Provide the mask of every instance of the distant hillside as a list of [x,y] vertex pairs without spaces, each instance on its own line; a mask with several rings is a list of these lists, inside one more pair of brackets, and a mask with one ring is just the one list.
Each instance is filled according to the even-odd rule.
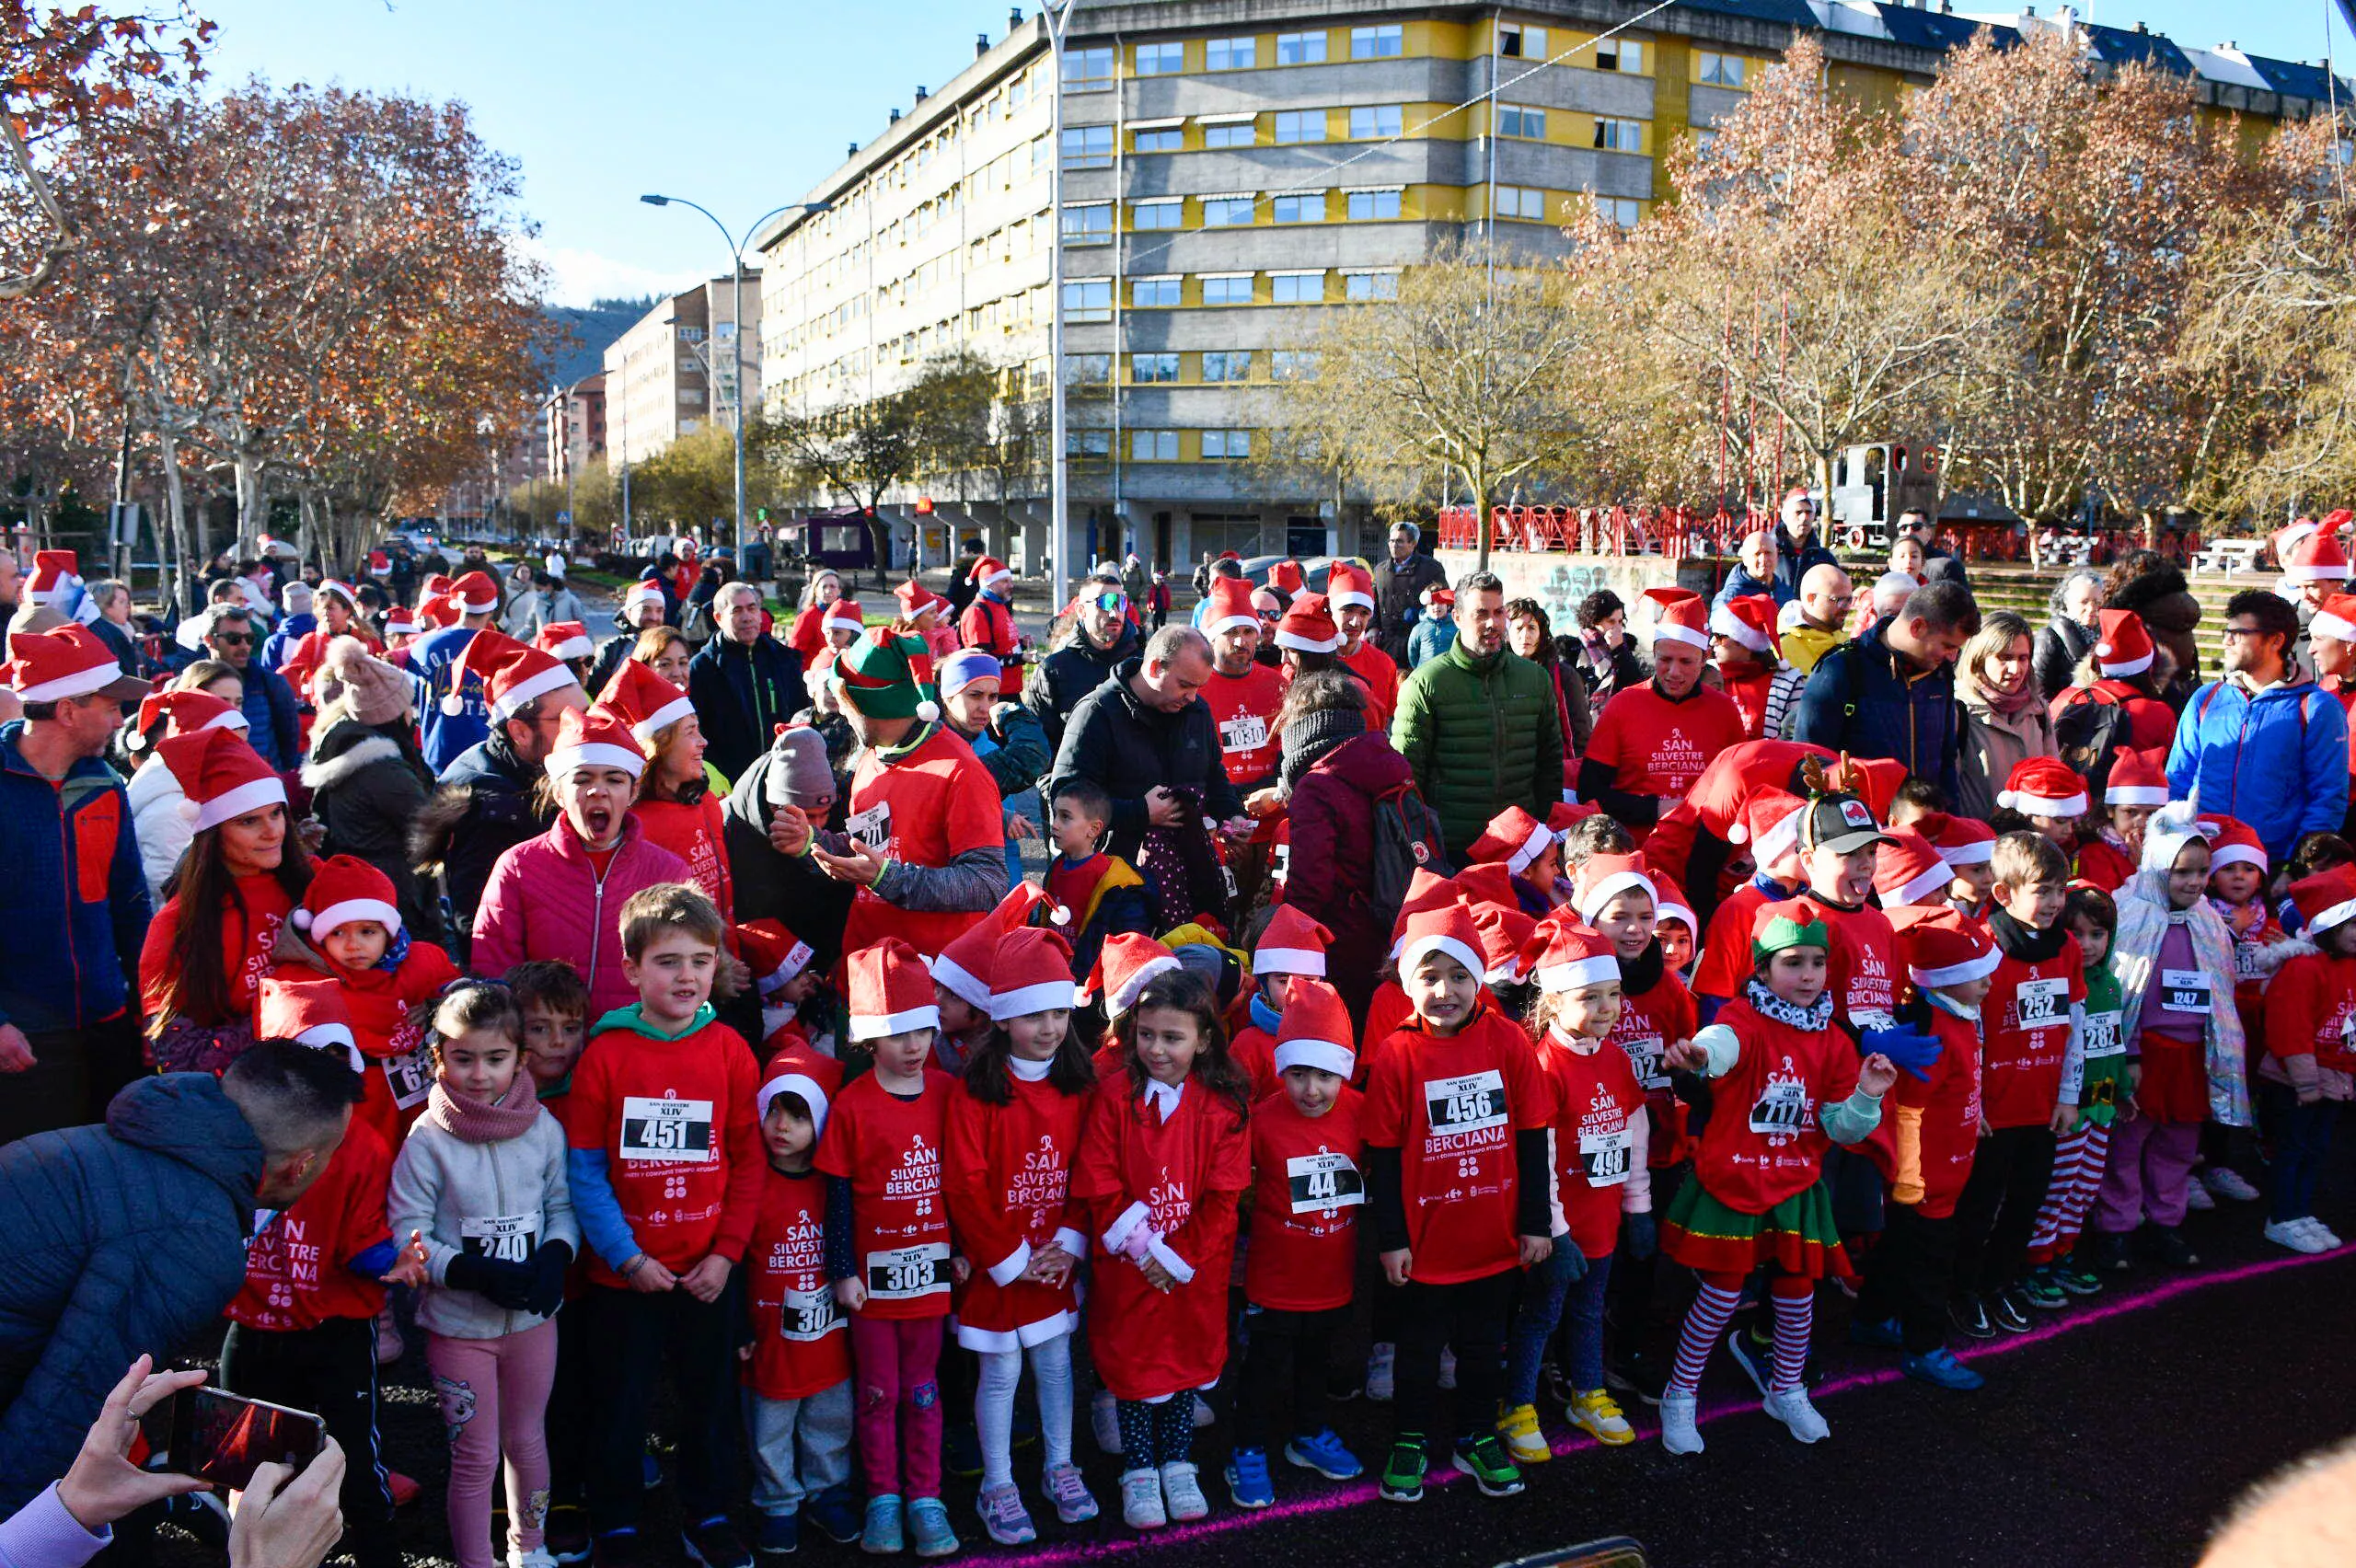
[[549,306],[545,308],[551,321],[569,331],[572,340],[553,357],[544,380],[549,385],[565,386],[603,367],[603,352],[654,305],[656,296],[630,299],[600,298],[587,307]]

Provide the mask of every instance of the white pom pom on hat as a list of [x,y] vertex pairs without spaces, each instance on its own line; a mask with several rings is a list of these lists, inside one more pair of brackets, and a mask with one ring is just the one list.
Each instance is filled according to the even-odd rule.
[[298,905],[288,915],[288,923],[299,931],[308,931],[313,924],[313,917],[309,909]]
[[918,704],[915,710],[916,716],[920,721],[929,722],[936,721],[941,718],[941,710],[937,703],[930,699],[926,699]]

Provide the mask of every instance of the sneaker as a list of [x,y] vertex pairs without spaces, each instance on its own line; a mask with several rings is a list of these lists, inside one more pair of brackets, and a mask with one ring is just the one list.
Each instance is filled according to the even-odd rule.
[[1738,1366],[1763,1398],[1769,1391],[1769,1377],[1771,1369],[1771,1351],[1769,1347],[1754,1343],[1747,1331],[1738,1327],[1730,1331],[1727,1343],[1728,1351]]
[[1633,1350],[1605,1361],[1605,1377],[1607,1387],[1634,1396],[1646,1405],[1657,1407],[1661,1404],[1667,1383],[1667,1369],[1643,1350]]
[[1123,1441],[1119,1424],[1117,1401],[1108,1389],[1099,1389],[1091,1399],[1090,1416],[1092,1433],[1101,1451],[1117,1457],[1122,1453]]
[[1035,1527],[1022,1504],[1018,1487],[1010,1483],[997,1486],[984,1486],[977,1493],[976,1506],[987,1536],[993,1543],[1003,1546],[1022,1544],[1036,1539]]
[[1453,1391],[1456,1388],[1457,1359],[1451,1348],[1443,1346],[1440,1354],[1438,1386],[1441,1390]]
[[2146,1247],[2155,1260],[2166,1267],[2182,1269],[2196,1266],[2200,1261],[2177,1228],[2152,1225],[2148,1227],[2145,1239]]
[[1192,1424],[1196,1430],[1207,1428],[1214,1424],[1217,1419],[1216,1412],[1199,1392],[1193,1395]]
[[2262,1231],[2265,1239],[2297,1252],[2313,1254],[2329,1251],[2328,1245],[2302,1220],[2269,1222]]
[[2050,1266],[2034,1269],[2017,1288],[2018,1293],[2031,1308],[2042,1310],[2058,1310],[2067,1305],[2068,1298]]
[[976,1429],[968,1423],[950,1423],[945,1427],[941,1451],[942,1469],[949,1474],[963,1479],[976,1479],[984,1472]]
[[2302,1222],[2311,1234],[2322,1240],[2326,1251],[2337,1250],[2345,1244],[2339,1237],[2329,1229],[2319,1218],[2310,1216]]
[[1345,1445],[1332,1428],[1328,1427],[1312,1435],[1297,1435],[1286,1444],[1284,1458],[1294,1467],[1312,1470],[1329,1480],[1342,1482],[1357,1479],[1364,1474],[1363,1465]]
[[1999,1293],[1988,1304],[1989,1318],[1996,1327],[2009,1333],[2025,1333],[2030,1329],[2029,1309],[2018,1287],[2015,1286]]
[[595,1568],[641,1568],[645,1559],[637,1529],[626,1528],[600,1534],[593,1540],[591,1561]]
[[2100,1295],[2104,1287],[2102,1280],[2084,1265],[2074,1252],[2068,1258],[2059,1262],[2051,1267],[2054,1280],[2065,1293],[2074,1297],[2086,1297]]
[[1076,1525],[1096,1518],[1100,1507],[1088,1489],[1080,1471],[1071,1463],[1048,1466],[1042,1474],[1042,1494],[1054,1505],[1059,1522],[1068,1525]]
[[873,1554],[897,1554],[905,1549],[901,1499],[897,1494],[884,1493],[870,1497],[866,1503],[864,1523],[859,1540],[860,1551]]
[[2262,1194],[2258,1188],[2232,1168],[2222,1165],[2210,1165],[2200,1172],[2200,1182],[2215,1197],[2235,1202],[2251,1202],[2258,1200]]
[[1365,1396],[1371,1403],[1389,1403],[1393,1400],[1395,1384],[1394,1373],[1396,1345],[1390,1343],[1378,1343],[1370,1345],[1364,1384]]
[[1541,1431],[1536,1410],[1532,1405],[1525,1404],[1510,1408],[1496,1422],[1496,1431],[1516,1464],[1527,1465],[1543,1463],[1552,1458],[1551,1450]]
[[2198,1212],[2207,1212],[2214,1210],[2217,1205],[2216,1199],[2212,1191],[2197,1179],[2188,1182],[2186,1193],[2186,1204],[2189,1210]]
[[847,1545],[860,1539],[862,1532],[861,1515],[849,1485],[845,1484],[827,1489],[805,1500],[803,1511],[820,1533],[832,1542]]
[[1984,1377],[1962,1364],[1946,1347],[1941,1346],[1922,1355],[1907,1355],[1901,1358],[1900,1368],[1904,1375],[1943,1389],[1958,1391],[1976,1390],[1984,1385]]
[[1159,1475],[1169,1519],[1173,1522],[1189,1522],[1204,1518],[1209,1513],[1209,1505],[1199,1485],[1197,1466],[1191,1462],[1178,1461],[1164,1464],[1160,1469]]
[[2085,1255],[2085,1261],[2096,1273],[2127,1273],[2132,1266],[2128,1234],[2107,1231],[2094,1231],[2081,1243],[2080,1251]]
[[1671,1388],[1665,1389],[1660,1403],[1662,1446],[1668,1452],[1683,1456],[1703,1452],[1704,1445],[1697,1424],[1698,1395],[1693,1391]]
[[1225,1467],[1224,1477],[1233,1503],[1239,1509],[1254,1510],[1270,1506],[1276,1499],[1265,1450],[1258,1447],[1239,1447],[1233,1451],[1230,1463]]
[[571,1564],[584,1562],[590,1557],[591,1542],[585,1510],[576,1505],[566,1504],[553,1506],[548,1514],[544,1532],[544,1548],[558,1563]]
[[912,1498],[907,1505],[907,1524],[915,1552],[921,1557],[942,1557],[955,1553],[960,1548],[960,1543],[952,1528],[945,1505],[939,1497]]
[[1402,1434],[1394,1441],[1379,1480],[1379,1495],[1385,1500],[1401,1503],[1419,1503],[1424,1495],[1424,1481],[1428,1462],[1423,1437],[1415,1434]]
[[1163,1528],[1168,1521],[1164,1509],[1160,1474],[1154,1469],[1126,1470],[1120,1477],[1124,1520],[1131,1529],[1140,1531]]
[[758,1556],[766,1558],[793,1554],[799,1548],[800,1518],[798,1511],[782,1514],[763,1514],[756,1534],[755,1549]]
[[556,1560],[544,1548],[527,1551],[518,1551],[511,1548],[506,1554],[507,1568],[555,1568]]
[[1899,1320],[1893,1318],[1880,1321],[1875,1321],[1860,1319],[1852,1320],[1847,1337],[1851,1344],[1869,1349],[1892,1350],[1902,1348],[1902,1332]]
[[1810,1402],[1805,1386],[1770,1392],[1761,1402],[1764,1412],[1785,1425],[1795,1438],[1803,1444],[1813,1444],[1830,1435],[1829,1426]]
[[1471,1478],[1484,1495],[1493,1497],[1514,1496],[1525,1489],[1520,1470],[1508,1456],[1504,1446],[1494,1434],[1481,1434],[1469,1441],[1461,1440],[1455,1445],[1451,1458],[1453,1468]]
[[1977,1293],[1967,1293],[1955,1300],[1950,1307],[1950,1318],[1958,1331],[1972,1338],[1984,1340],[1995,1337],[1996,1330],[1991,1319],[1986,1299]]
[[1587,1433],[1605,1446],[1623,1446],[1634,1442],[1636,1435],[1618,1404],[1605,1389],[1576,1392],[1565,1406],[1566,1417],[1573,1426]]

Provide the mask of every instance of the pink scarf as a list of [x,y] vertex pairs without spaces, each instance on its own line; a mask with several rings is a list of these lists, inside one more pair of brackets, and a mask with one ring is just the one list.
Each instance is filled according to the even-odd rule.
[[1974,673],[1969,677],[1972,687],[1985,706],[1992,712],[2007,720],[2015,720],[2032,709],[2042,709],[2046,704],[2033,677],[2014,693],[2005,693],[1984,682]]
[[[426,1115],[462,1141],[477,1144],[506,1141],[525,1135],[542,1113],[528,1074],[520,1068],[514,1082],[501,1101],[487,1101],[454,1092],[438,1080],[430,1088]],[[521,1105],[510,1106],[502,1101],[521,1098]]]

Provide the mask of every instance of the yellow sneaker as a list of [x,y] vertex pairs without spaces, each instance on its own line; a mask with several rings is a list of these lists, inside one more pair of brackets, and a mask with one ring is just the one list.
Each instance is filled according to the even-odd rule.
[[1623,1446],[1634,1442],[1636,1434],[1608,1390],[1600,1389],[1575,1393],[1566,1408],[1566,1417],[1573,1426],[1588,1433],[1604,1446]]
[[1496,1430],[1514,1461],[1520,1465],[1542,1463],[1552,1458],[1551,1449],[1540,1428],[1538,1417],[1532,1405],[1524,1404],[1508,1409],[1496,1422]]

